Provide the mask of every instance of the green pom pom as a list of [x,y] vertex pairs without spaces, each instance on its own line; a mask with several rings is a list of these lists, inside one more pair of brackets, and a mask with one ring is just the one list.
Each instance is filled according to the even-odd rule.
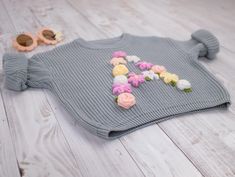
[[192,92],[192,88],[188,88],[184,89],[184,92],[188,93]]
[[117,95],[114,99],[117,104],[118,98],[118,97]]
[[172,81],[170,83],[174,88],[176,86],[176,82]]
[[145,77],[146,82],[147,81],[151,81],[152,79],[151,78],[147,76],[148,77]]

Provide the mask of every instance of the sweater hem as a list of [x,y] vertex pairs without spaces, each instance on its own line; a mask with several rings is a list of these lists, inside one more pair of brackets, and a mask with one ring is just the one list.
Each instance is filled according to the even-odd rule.
[[126,134],[128,134],[138,129],[157,123],[173,118],[180,115],[189,113],[207,111],[205,110],[220,108],[229,107],[227,106],[231,104],[230,98],[228,96],[227,98],[216,100],[213,102],[207,102],[209,101],[201,102],[195,102],[191,104],[177,105],[177,106],[151,111],[145,112],[139,116],[138,117],[134,117],[114,128],[108,130],[102,129],[97,129],[97,136],[98,136],[105,139],[115,139],[120,137]]

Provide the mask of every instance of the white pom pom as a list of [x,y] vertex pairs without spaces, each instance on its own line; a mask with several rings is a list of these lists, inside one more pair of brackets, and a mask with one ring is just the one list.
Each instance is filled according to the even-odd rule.
[[159,76],[156,74],[151,70],[147,71],[143,71],[142,73],[145,79],[146,80],[150,80],[159,79]]
[[132,55],[134,56],[126,56],[126,58],[128,62],[132,62],[136,63],[136,62],[140,61],[140,58],[136,56]]
[[114,84],[124,84],[128,83],[128,80],[126,76],[124,75],[119,75],[115,77],[113,83]]
[[181,90],[190,89],[191,87],[191,85],[189,81],[185,80],[178,80],[177,84],[177,88]]

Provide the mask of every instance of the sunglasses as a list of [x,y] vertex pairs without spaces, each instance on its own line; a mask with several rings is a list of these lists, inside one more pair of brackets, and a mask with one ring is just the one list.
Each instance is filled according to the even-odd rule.
[[36,36],[35,36],[30,33],[22,33],[16,36],[13,41],[13,47],[19,51],[31,51],[36,48],[39,44],[54,45],[61,41],[63,38],[62,34],[63,33],[54,31],[53,29],[44,27],[40,30],[39,31]]

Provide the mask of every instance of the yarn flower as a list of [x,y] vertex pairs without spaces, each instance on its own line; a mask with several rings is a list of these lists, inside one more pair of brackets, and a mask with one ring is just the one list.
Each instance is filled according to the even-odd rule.
[[132,62],[136,63],[141,60],[140,59],[140,58],[134,55],[132,56],[126,56],[126,60],[129,62]]
[[[171,74],[170,77],[170,81],[171,79],[170,83],[172,86],[176,86],[176,84],[179,79],[178,75],[174,74]],[[168,79],[169,79],[169,78],[168,77]]]
[[168,73],[166,74],[165,75],[163,79],[163,81],[167,84],[171,84],[173,86],[177,85],[176,84],[179,79],[179,77],[175,74]]
[[129,72],[128,68],[124,65],[123,64],[119,64],[117,65],[113,68],[113,69],[112,73],[114,77],[120,75],[125,75]]
[[115,77],[113,81],[113,84],[127,84],[128,82],[128,80],[126,76],[124,75],[119,75]]
[[159,79],[159,76],[156,74],[151,70],[147,71],[143,71],[142,73],[146,81],[154,80],[155,79]]
[[114,53],[113,51],[112,57],[119,58],[121,57],[124,58],[127,56],[126,52],[122,51],[115,51]]
[[128,83],[129,83],[134,87],[139,87],[140,84],[144,83],[145,80],[143,75],[142,74],[138,75],[132,72],[132,74],[131,72],[128,76]]
[[178,89],[181,90],[185,91],[186,93],[191,92],[192,92],[192,90],[190,82],[186,80],[182,79],[183,80],[178,80],[177,84],[176,84]]
[[119,64],[127,64],[126,60],[125,59],[120,57],[118,58],[115,57],[110,60],[110,64],[113,64],[111,65],[115,66]]
[[170,73],[165,71],[165,72],[160,73],[159,76],[162,80],[163,79],[166,77],[170,77],[168,76],[172,74]]
[[130,93],[121,93],[117,98],[116,100],[118,105],[123,108],[125,109],[129,109],[130,108],[136,104],[136,101],[135,96]]
[[113,94],[114,95],[118,95],[122,93],[131,93],[132,92],[131,87],[131,85],[127,83],[128,84],[113,84],[112,88]]
[[154,65],[154,67],[153,65],[151,69],[154,73],[159,74],[166,71],[166,68],[163,66],[158,65]]
[[134,64],[142,70],[149,70],[153,65],[153,64],[143,61],[139,61],[141,62],[136,62],[138,63]]

